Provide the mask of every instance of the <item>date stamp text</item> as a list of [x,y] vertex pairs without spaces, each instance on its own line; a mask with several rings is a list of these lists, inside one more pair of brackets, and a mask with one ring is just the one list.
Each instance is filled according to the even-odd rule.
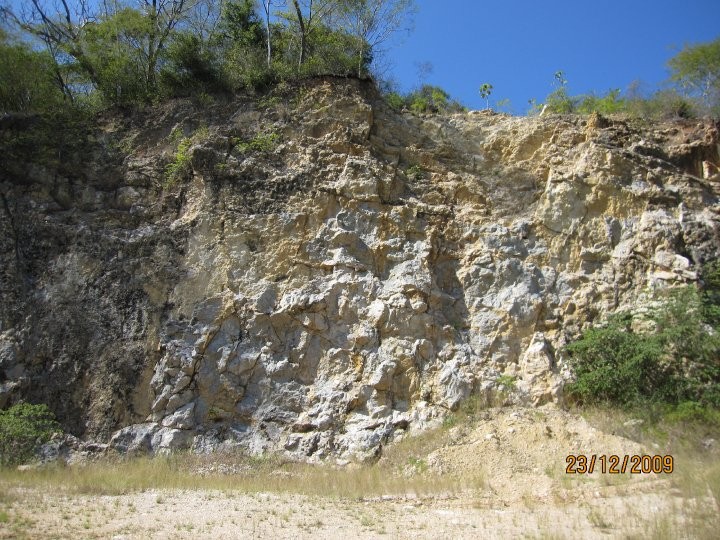
[[616,455],[584,455],[580,454],[576,455],[571,454],[566,457],[566,474],[591,474],[598,472],[605,474],[648,474],[652,473],[659,474],[671,474],[674,469],[674,460],[672,455],[626,455],[622,456]]

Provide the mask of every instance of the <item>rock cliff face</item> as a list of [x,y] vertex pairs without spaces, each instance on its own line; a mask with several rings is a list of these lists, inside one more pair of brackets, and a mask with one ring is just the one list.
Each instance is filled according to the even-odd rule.
[[[0,129],[3,145],[16,144],[2,159],[0,226],[0,407],[21,399],[48,403],[72,434],[107,441],[119,449],[213,449],[237,445],[254,452],[277,449],[305,457],[372,456],[392,436],[433,422],[473,393],[493,401],[503,382],[515,379],[513,399],[536,404],[562,399],[564,345],[590,323],[614,311],[643,304],[655,289],[695,281],[699,265],[719,255],[719,179],[711,175],[719,159],[718,125],[690,122],[649,126],[597,117],[516,118],[487,112],[421,117],[389,111],[369,84],[353,80],[318,80],[269,98],[199,105],[179,101],[135,116],[106,115],[83,143],[72,145],[61,136],[38,149],[15,142],[37,128],[35,119],[4,119]],[[172,161],[179,173],[169,181],[165,166]]]

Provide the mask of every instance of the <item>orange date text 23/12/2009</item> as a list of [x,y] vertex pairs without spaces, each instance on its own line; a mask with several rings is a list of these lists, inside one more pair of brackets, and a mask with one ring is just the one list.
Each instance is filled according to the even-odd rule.
[[616,455],[584,455],[580,454],[576,455],[571,454],[566,457],[566,474],[591,474],[598,472],[605,474],[648,474],[652,473],[659,474],[671,474],[674,469],[674,460],[672,455],[626,455],[622,456]]

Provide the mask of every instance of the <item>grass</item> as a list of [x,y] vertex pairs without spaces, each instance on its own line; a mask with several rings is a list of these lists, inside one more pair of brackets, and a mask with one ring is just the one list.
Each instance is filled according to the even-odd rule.
[[[683,503],[673,518],[659,516],[652,524],[648,538],[671,538],[684,537],[704,539],[716,538],[720,523],[720,423],[715,411],[706,411],[700,416],[668,408],[649,407],[621,410],[604,407],[593,407],[582,411],[589,423],[604,431],[613,433],[636,441],[641,444],[648,455],[672,455],[674,459],[674,470],[671,474],[658,476],[667,480],[671,489],[682,498]],[[624,475],[617,475],[613,479],[620,482]],[[714,446],[707,444],[710,439],[715,439]],[[629,420],[643,420],[639,424]]]
[[[208,456],[183,453],[167,456],[123,458],[107,459],[82,466],[66,466],[59,464],[23,471],[8,468],[0,470],[0,492],[8,492],[11,488],[23,486],[44,490],[60,489],[70,494],[117,495],[154,489],[202,490],[249,493],[268,492],[355,499],[388,495],[402,496],[409,494],[421,496],[439,493],[455,493],[482,488],[484,479],[471,476],[461,479],[438,475],[432,472],[422,457],[444,442],[448,430],[438,429],[416,437],[408,437],[388,450],[380,462],[373,465],[354,464],[341,468],[330,465],[312,465],[284,460],[276,456],[259,458],[237,453],[225,453]],[[197,472],[214,469],[239,471],[233,474],[211,473],[201,475]],[[157,502],[162,504],[163,498],[159,496]],[[413,472],[408,474],[408,466]]]
[[[242,496],[269,508],[256,527],[274,526],[307,532],[333,526],[328,514],[346,507],[366,534],[394,535],[394,515],[405,502],[401,500],[388,501],[382,496],[445,497],[465,503],[469,512],[494,511],[487,506],[491,489],[484,473],[445,476],[435,472],[434,450],[466,441],[480,421],[493,414],[479,398],[465,404],[457,412],[453,427],[440,427],[415,437],[408,436],[384,449],[382,458],[375,464],[353,464],[343,467],[297,463],[274,456],[258,458],[236,453],[205,455],[180,454],[150,458],[116,458],[81,466],[54,466],[24,471],[0,469],[0,530],[4,525],[20,536],[23,531],[35,531],[31,517],[50,511],[32,500],[37,493],[56,493],[66,501],[77,495],[130,495],[146,491],[159,512],[175,506],[175,492],[189,490],[204,500],[222,500],[240,516]],[[568,513],[574,533],[593,529],[600,534],[638,534],[637,538],[714,538],[720,525],[720,462],[715,451],[701,444],[711,437],[720,440],[716,425],[708,421],[682,422],[671,415],[657,416],[653,411],[620,411],[606,408],[580,410],[592,426],[638,440],[649,454],[672,454],[677,465],[672,475],[660,475],[647,486],[665,493],[659,512],[648,514],[645,507],[634,508],[635,494],[650,500],[629,475],[595,475],[582,480],[564,474],[564,459],[540,467],[537,474],[554,482],[546,498],[538,496],[531,486],[520,486],[518,506],[507,510],[518,519],[517,530],[534,521],[550,502],[551,509]],[[66,524],[75,526],[81,535],[97,526],[104,513],[76,516],[68,506]],[[133,516],[146,512],[144,504],[113,500],[102,503],[107,512]],[[274,495],[301,495],[300,508],[290,511],[287,506],[272,507]],[[193,524],[182,518],[174,526],[183,533],[202,533],[210,524]],[[576,489],[601,493],[578,506]],[[542,411],[525,415],[537,422],[546,422]],[[632,419],[643,419],[643,423],[628,423]],[[232,475],[213,471],[235,471]]]

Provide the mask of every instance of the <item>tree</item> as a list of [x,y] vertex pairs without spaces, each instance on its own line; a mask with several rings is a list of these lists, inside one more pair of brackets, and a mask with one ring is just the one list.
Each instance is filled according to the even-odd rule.
[[76,40],[93,72],[92,81],[106,103],[119,104],[128,104],[144,100],[150,96],[150,89],[147,84],[147,58],[136,44],[147,42],[151,33],[150,20],[137,10],[125,8],[95,22],[86,24]]
[[305,63],[309,56],[312,43],[313,33],[318,27],[324,23],[328,23],[334,12],[337,6],[337,0],[287,0],[288,7],[292,7],[292,12],[283,14],[284,18],[297,24],[300,43],[298,65],[301,66]]
[[183,30],[194,35],[203,43],[211,43],[216,41],[222,19],[223,9],[229,2],[228,0],[204,0],[195,2],[185,15],[182,26]]
[[[72,98],[71,84],[67,80],[68,71],[63,67],[70,66],[88,78],[91,84],[98,88],[106,84],[101,72],[107,61],[103,54],[93,54],[87,46],[98,42],[98,35],[89,35],[97,32],[96,25],[106,23],[102,31],[110,31],[118,16],[125,19],[132,18],[131,38],[126,43],[141,60],[142,64],[141,80],[148,96],[156,91],[158,67],[162,54],[176,27],[201,3],[210,0],[136,0],[139,9],[128,8],[121,2],[103,2],[101,6],[91,0],[32,0],[22,4],[20,10],[14,10],[7,6],[2,8],[2,14],[19,28],[44,43],[56,62],[56,72],[66,94]],[[127,14],[137,12],[144,21],[140,26],[136,17]],[[115,35],[119,40],[121,32],[116,30]]]
[[14,10],[9,6],[0,7],[0,12],[3,17],[20,29],[42,42],[54,61],[54,70],[56,79],[63,92],[69,99],[73,101],[73,94],[67,81],[67,72],[62,69],[62,65],[68,62],[69,58],[74,60],[94,83],[97,79],[97,75],[92,64],[88,59],[80,43],[80,34],[85,23],[95,19],[87,0],[78,0],[72,3],[67,0],[60,0],[51,6],[42,0],[31,0],[22,4],[18,11]]
[[191,8],[195,7],[195,2],[191,0],[140,0],[141,10],[149,20],[149,32],[146,43],[141,45],[146,59],[145,81],[148,90],[152,91],[156,90],[156,80],[158,60],[173,30]]
[[190,32],[176,32],[167,47],[159,74],[159,88],[162,95],[169,96],[185,96],[205,92],[217,92],[227,87],[220,61],[216,52],[205,44],[197,34]]
[[363,66],[369,63],[368,60],[373,54],[378,52],[377,48],[405,25],[410,23],[412,14],[416,11],[415,0],[338,0],[340,16],[347,31],[357,38],[358,48],[356,52],[357,58],[357,75],[362,76]]
[[712,42],[691,46],[687,46],[669,61],[668,65],[671,71],[671,80],[680,84],[682,88],[692,95],[701,98],[708,107],[720,107],[720,37]]
[[485,83],[480,86],[479,92],[481,97],[486,100],[486,109],[490,110],[489,103],[489,97],[492,93],[493,87],[490,83]]
[[418,80],[418,85],[421,86],[426,84],[428,77],[434,72],[434,67],[432,63],[428,61],[421,62],[416,62],[415,64]]
[[255,11],[253,0],[234,0],[223,4],[220,26],[221,41],[225,41],[224,45],[238,45],[242,47],[255,47],[261,44],[264,38],[263,36],[262,25]]
[[19,112],[34,112],[50,110],[61,107],[64,100],[62,89],[55,76],[55,63],[51,55],[44,51],[34,51],[25,43],[11,41],[5,32],[0,28],[0,113],[12,111]]
[[307,33],[308,31],[305,22],[304,16],[297,0],[292,0],[293,5],[296,13],[298,23],[300,30],[301,42],[299,60],[299,65],[303,64],[305,60],[307,45]]
[[271,35],[270,20],[271,14],[272,0],[260,0],[265,16],[266,46],[267,44],[267,65],[269,69],[271,65],[272,50],[271,45]]

